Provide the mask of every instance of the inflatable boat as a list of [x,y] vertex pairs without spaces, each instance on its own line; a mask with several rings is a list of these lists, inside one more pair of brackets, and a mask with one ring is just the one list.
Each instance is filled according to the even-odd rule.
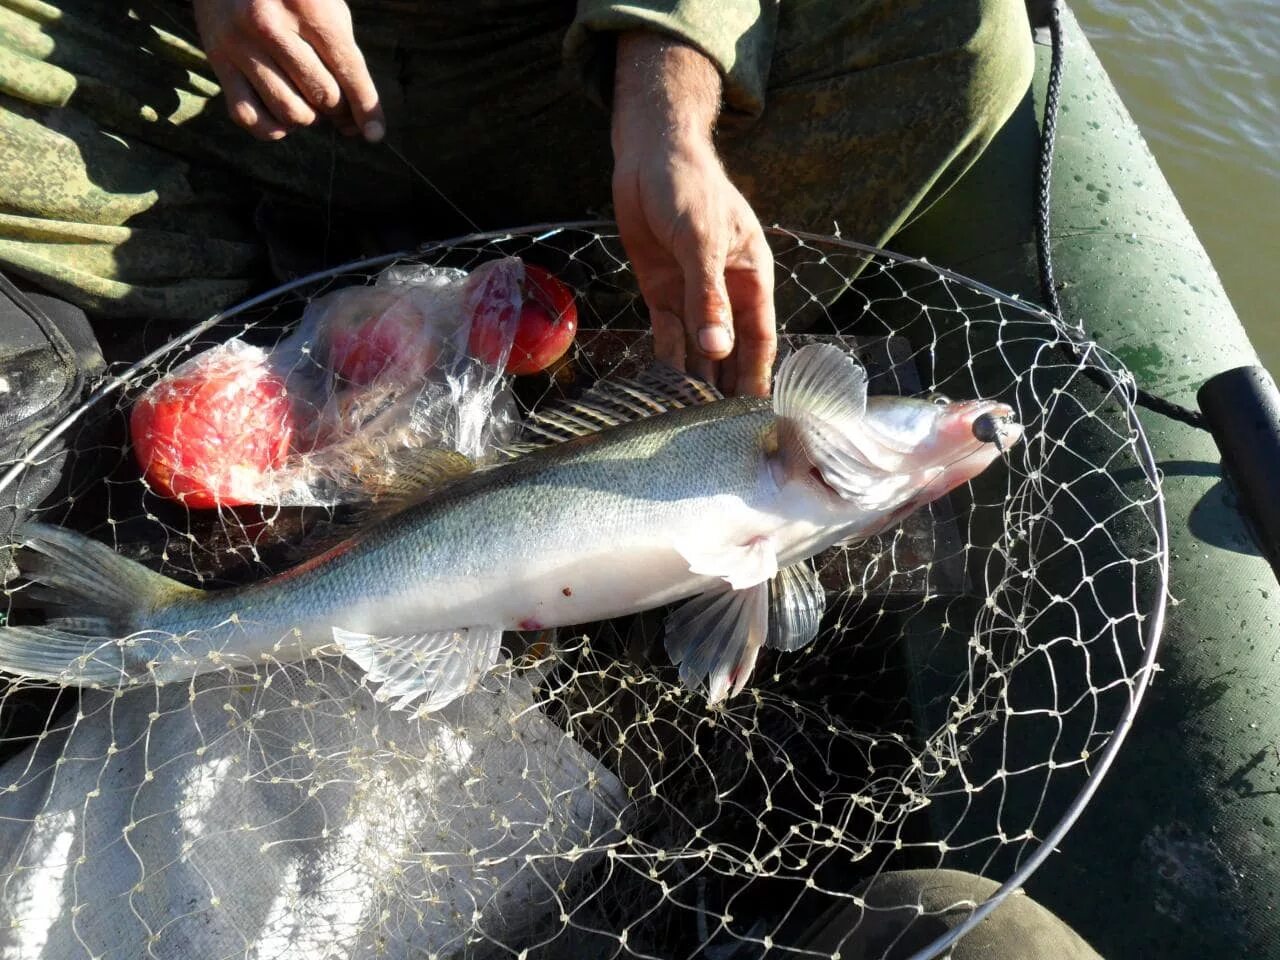
[[[1233,486],[1221,471],[1222,455],[1209,432],[1144,409],[1142,419],[1162,475],[1170,538],[1170,605],[1159,657],[1160,666],[1114,767],[1061,847],[1028,882],[1028,892],[1067,920],[1106,957],[1280,957],[1280,618],[1280,590]],[[1052,181],[1049,234],[1064,319],[1116,356],[1145,390],[1194,409],[1201,384],[1223,372],[1259,361],[1210,261],[1139,131],[1074,17],[1063,12],[1065,52]],[[1037,76],[1031,93],[1002,133],[960,184],[890,243],[895,250],[923,257],[1002,290],[1041,303],[1035,234],[1041,124],[1052,56],[1047,37],[1037,43]],[[1247,431],[1256,413],[1239,409],[1239,422],[1218,429]],[[1268,480],[1280,497],[1280,474]]]

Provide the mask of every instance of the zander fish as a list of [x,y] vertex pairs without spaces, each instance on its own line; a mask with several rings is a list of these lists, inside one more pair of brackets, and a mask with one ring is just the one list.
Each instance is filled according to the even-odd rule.
[[810,345],[793,352],[780,366],[771,398],[721,398],[710,386],[666,368],[656,368],[635,381],[599,384],[581,400],[532,417],[525,435],[538,439],[499,464],[478,468],[459,455],[436,452],[409,474],[418,486],[416,500],[310,561],[257,584],[213,591],[190,588],[115,553],[105,545],[59,527],[26,526],[19,565],[40,596],[71,607],[75,615],[50,618],[46,625],[0,627],[0,671],[70,684],[108,686],[184,679],[217,668],[342,653],[366,671],[380,698],[437,710],[470,688],[498,659],[502,633],[586,623],[684,601],[666,620],[666,648],[688,688],[704,685],[713,704],[744,688],[762,646],[795,651],[816,637],[826,598],[808,559],[835,543],[874,534],[980,473],[1022,434],[1008,406],[987,400],[957,402],[867,395],[867,374],[857,361],[834,346]]

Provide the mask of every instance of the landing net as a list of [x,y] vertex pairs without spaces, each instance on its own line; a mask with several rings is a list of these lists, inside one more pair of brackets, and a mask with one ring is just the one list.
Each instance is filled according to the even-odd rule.
[[[1041,862],[1085,806],[1131,721],[1153,666],[1165,598],[1166,548],[1158,479],[1132,407],[1130,377],[1096,345],[1071,353],[1075,333],[1045,312],[943,270],[837,239],[773,230],[783,352],[818,336],[859,352],[875,392],[997,398],[1015,407],[1026,436],[987,472],[891,531],[818,558],[828,608],[818,640],[798,654],[765,652],[746,691],[715,709],[681,685],[661,646],[661,612],[546,634],[506,635],[503,658],[477,689],[436,714],[391,711],[357,667],[340,657],[205,673],[192,680],[120,690],[59,690],[46,683],[0,681],[0,957],[667,957],[852,956],[849,945],[891,905],[866,893],[888,871],[937,866],[977,872],[1004,885],[986,904],[953,904],[970,918],[957,937]],[[291,331],[309,302],[340,287],[367,284],[390,264],[461,267],[512,254],[546,267],[575,288],[581,329],[560,376],[526,379],[517,392],[526,408],[611,375],[635,375],[650,354],[646,314],[613,228],[595,223],[478,236],[347,266],[291,284],[211,319],[174,340],[157,324],[114,348],[121,358],[88,402],[0,472],[6,499],[40,466],[65,462],[63,483],[32,516],[77,529],[189,585],[217,586],[261,579],[304,554],[315,510],[276,506],[191,510],[142,484],[125,432],[130,406],[143,390],[199,351],[236,335],[268,349]],[[15,623],[30,615],[20,580],[7,581],[0,610]],[[814,948],[816,923],[843,907],[848,935]],[[942,954],[949,939],[941,936],[918,956]]]

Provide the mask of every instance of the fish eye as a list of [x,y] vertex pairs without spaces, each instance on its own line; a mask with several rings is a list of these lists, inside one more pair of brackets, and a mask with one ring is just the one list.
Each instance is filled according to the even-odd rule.
[[948,406],[951,402],[950,398],[944,394],[939,392],[932,392],[927,395],[926,399],[931,403],[937,406]]

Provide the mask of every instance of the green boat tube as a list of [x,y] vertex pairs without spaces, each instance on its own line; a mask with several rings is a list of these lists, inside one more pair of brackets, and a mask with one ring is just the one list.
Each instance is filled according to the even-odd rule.
[[[1280,956],[1280,665],[1280,590],[1220,469],[1220,454],[1210,433],[1143,410],[1142,420],[1162,472],[1170,535],[1170,605],[1156,675],[1115,765],[1066,840],[1028,882],[1028,892],[1067,920],[1106,957],[1161,957],[1165,960]],[[1082,325],[1087,335],[1124,362],[1141,388],[1193,408],[1200,385],[1219,372],[1259,362],[1212,265],[1140,133],[1074,18],[1064,12],[1065,62],[1052,187],[1051,247],[1065,320]],[[1040,302],[1035,236],[1039,125],[1050,62],[1049,45],[1038,45],[1037,82],[1014,118],[966,178],[890,244],[895,250],[928,259],[1027,300]]]

